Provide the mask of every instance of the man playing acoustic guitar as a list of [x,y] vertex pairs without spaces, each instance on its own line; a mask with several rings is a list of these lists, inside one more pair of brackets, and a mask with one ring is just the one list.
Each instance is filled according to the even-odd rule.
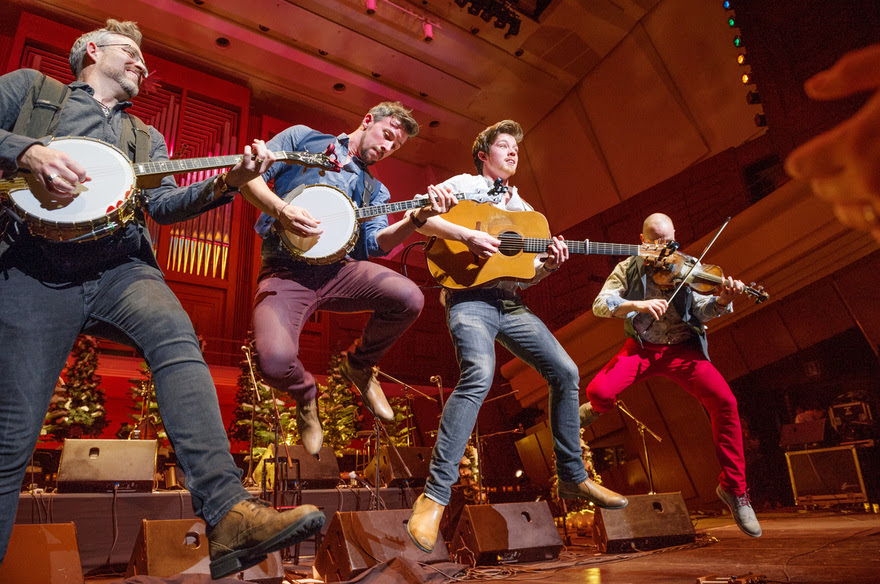
[[[391,197],[387,188],[369,172],[369,167],[395,153],[410,138],[418,134],[418,123],[399,102],[384,102],[372,108],[353,132],[332,137],[300,124],[282,131],[266,145],[271,149],[322,152],[330,148],[342,164],[341,172],[324,174],[316,169],[291,169],[279,163],[243,187],[241,193],[263,212],[255,228],[262,237],[262,262],[254,309],[254,335],[261,372],[268,383],[292,396],[297,401],[297,421],[306,451],[316,455],[321,449],[323,435],[317,410],[317,387],[313,375],[306,370],[299,358],[299,337],[304,324],[317,309],[343,313],[372,312],[358,345],[342,361],[341,372],[359,391],[367,408],[380,420],[391,421],[395,417],[372,368],[420,314],[425,297],[413,281],[381,265],[366,261],[371,256],[383,256],[414,233],[415,228],[429,217],[443,212],[457,200],[442,193],[431,197],[431,205],[419,208],[391,225],[383,213],[354,226],[359,236],[351,252],[311,263],[296,257],[279,236],[277,223],[294,238],[317,241],[337,235],[331,231],[351,208],[348,198],[359,209],[385,206]],[[300,188],[304,197],[318,185],[321,190],[318,200],[327,200],[335,193],[346,199],[322,224],[290,194]],[[265,182],[274,179],[274,194]]]
[[[611,409],[618,394],[628,387],[652,376],[662,375],[674,381],[699,400],[709,413],[717,457],[722,469],[716,493],[728,505],[739,528],[749,536],[758,537],[762,532],[747,495],[742,433],[736,399],[727,383],[709,360],[703,322],[732,311],[731,301],[745,290],[743,283],[728,277],[723,279],[718,296],[696,293],[686,286],[669,302],[674,290],[661,289],[652,278],[655,268],[646,264],[643,258],[635,256],[618,263],[593,303],[593,313],[600,317],[625,318],[627,339],[622,348],[589,384],[586,391],[589,402],[580,407],[581,424],[586,427],[600,414]],[[668,243],[675,240],[673,221],[665,214],[656,213],[646,218],[643,225],[642,242]]]
[[[577,367],[542,321],[526,308],[517,293],[517,288],[537,282],[559,268],[570,254],[561,237],[551,239],[545,254],[535,256],[535,276],[530,282],[500,281],[489,287],[461,290],[449,293],[446,300],[447,320],[461,370],[460,381],[445,404],[424,493],[416,500],[407,530],[414,543],[423,551],[430,552],[434,547],[442,515],[451,495],[451,487],[459,478],[458,467],[481,406],[492,384],[495,368],[494,344],[496,340],[541,373],[550,386],[550,417],[555,449],[559,493],[562,498],[585,498],[604,508],[622,508],[628,503],[625,498],[591,481],[584,467],[579,440],[578,414],[579,373]],[[506,186],[516,171],[518,160],[518,145],[523,135],[518,122],[505,120],[487,128],[478,135],[473,146],[473,158],[479,175],[460,175],[428,190],[434,195],[446,192],[488,191],[500,179],[500,185]],[[466,228],[435,215],[418,230],[422,233],[464,243],[477,258],[489,258],[498,253],[502,242],[484,231]],[[491,204],[510,211],[524,211],[532,209],[519,196],[514,186],[502,193],[495,189]]]

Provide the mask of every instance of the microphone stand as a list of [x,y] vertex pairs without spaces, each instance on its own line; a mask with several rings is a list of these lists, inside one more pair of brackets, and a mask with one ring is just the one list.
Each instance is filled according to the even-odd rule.
[[439,400],[424,393],[418,390],[406,383],[382,371],[377,366],[375,369],[376,373],[401,386],[404,390],[404,395],[406,400],[407,414],[407,435],[408,441],[412,446],[415,441],[413,436],[415,428],[412,425],[412,410],[411,406],[412,394],[409,392],[413,392],[428,400],[436,402],[440,404],[442,411],[442,392]]
[[242,483],[245,488],[257,486],[252,477],[254,464],[253,457],[255,426],[255,413],[257,404],[260,400],[251,357],[250,347],[246,345],[240,348],[244,353],[248,362],[250,377],[253,389],[254,397],[252,405],[252,410],[249,443],[249,461],[247,474]]
[[663,442],[661,438],[632,414],[621,400],[617,400],[616,404],[620,411],[624,413],[635,422],[640,435],[645,456],[645,462],[649,483],[649,494],[655,494],[652,474],[648,450],[645,435],[646,430],[658,443]]

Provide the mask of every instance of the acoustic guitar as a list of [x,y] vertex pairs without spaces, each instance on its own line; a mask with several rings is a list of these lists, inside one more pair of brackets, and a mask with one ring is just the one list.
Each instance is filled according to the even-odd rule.
[[[444,215],[444,219],[461,226],[485,232],[500,240],[499,252],[488,258],[480,257],[470,251],[464,243],[431,237],[426,248],[426,254],[429,271],[439,284],[448,289],[465,289],[486,286],[500,280],[531,281],[535,276],[534,254],[544,253],[551,242],[548,222],[542,214],[532,211],[507,211],[489,203],[475,203],[471,201],[461,201]],[[640,255],[647,258],[656,257],[665,253],[666,247],[658,244],[647,244],[637,245],[565,240],[570,254],[631,256]]]

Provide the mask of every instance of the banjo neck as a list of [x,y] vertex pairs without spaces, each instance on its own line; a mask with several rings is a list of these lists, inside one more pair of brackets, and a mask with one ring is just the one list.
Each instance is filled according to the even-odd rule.
[[[365,207],[357,208],[355,212],[355,217],[357,221],[364,221],[377,216],[391,214],[423,207],[430,206],[431,200],[427,197],[411,199],[410,200]],[[455,193],[453,196],[459,201],[472,199],[485,194],[485,191],[470,191],[472,192]]]
[[[133,164],[135,175],[139,178],[160,178],[172,174],[186,173],[234,166],[244,158],[243,154],[209,157],[178,159],[138,163]],[[277,161],[309,167],[316,167],[325,170],[338,171],[340,167],[337,160],[324,154],[315,154],[307,152],[289,151],[272,152]]]

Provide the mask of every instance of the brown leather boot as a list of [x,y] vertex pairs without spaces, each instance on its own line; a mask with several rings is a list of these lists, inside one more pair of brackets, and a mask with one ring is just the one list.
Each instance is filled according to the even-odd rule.
[[431,553],[435,545],[439,530],[440,522],[446,506],[435,502],[422,494],[417,499],[413,507],[413,512],[410,519],[406,525],[407,532],[415,545],[424,552]]
[[308,402],[303,404],[297,403],[296,409],[297,421],[297,425],[306,452],[314,456],[318,455],[321,449],[323,442],[323,432],[321,423],[319,418],[317,401],[313,399]]
[[589,426],[593,421],[599,417],[599,414],[594,411],[591,403],[587,402],[579,407],[580,428],[585,428]]
[[263,561],[269,553],[285,548],[310,537],[321,530],[325,521],[324,513],[312,505],[304,505],[282,512],[273,509],[263,500],[251,498],[237,504],[229,510],[215,526],[207,530],[209,545],[211,578],[217,579],[246,569]]
[[596,483],[589,478],[580,483],[558,481],[557,487],[560,498],[565,499],[583,498],[591,502],[598,507],[609,509],[619,509],[623,508],[628,504],[628,500],[624,497]]
[[340,373],[358,389],[365,405],[374,416],[383,421],[390,422],[395,418],[392,408],[387,400],[372,368],[358,369],[350,366],[347,354],[343,359],[340,366]]

